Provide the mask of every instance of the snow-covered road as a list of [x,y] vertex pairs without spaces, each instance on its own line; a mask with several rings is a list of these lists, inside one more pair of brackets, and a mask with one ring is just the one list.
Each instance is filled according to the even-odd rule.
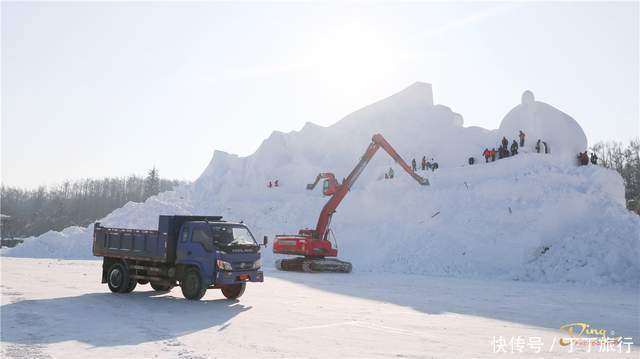
[[[622,353],[576,352],[558,345],[561,324],[584,322],[629,338],[637,343],[640,339],[640,305],[637,288],[592,288],[569,285],[470,280],[393,274],[353,273],[349,275],[286,273],[267,270],[265,283],[249,285],[244,296],[237,302],[225,300],[217,290],[210,290],[200,303],[184,300],[178,287],[169,293],[156,293],[148,286],[138,286],[133,294],[114,295],[99,280],[101,262],[11,258],[1,257],[1,305],[2,357],[79,357],[172,357],[189,358],[212,357],[517,357],[593,357],[638,358],[638,346],[632,346],[631,353],[626,353],[627,346],[622,347]],[[518,335],[522,340],[519,353]],[[535,345],[539,337],[542,347]]]

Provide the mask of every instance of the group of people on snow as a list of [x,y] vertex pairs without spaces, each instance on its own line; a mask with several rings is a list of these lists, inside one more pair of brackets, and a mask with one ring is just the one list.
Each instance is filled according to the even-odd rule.
[[386,171],[384,177],[386,179],[393,179],[394,177],[394,172],[392,168],[390,167],[387,173]]
[[[491,149],[485,148],[482,154],[485,159],[485,163],[490,162],[488,161],[495,162],[496,156],[500,159],[517,155],[519,148],[525,147],[525,141],[526,135],[521,129],[518,134],[519,142],[514,139],[509,146],[509,140],[505,137],[502,138],[500,147],[496,151],[495,147]],[[545,154],[550,152],[549,147],[545,141],[538,139],[535,146],[536,153],[540,153],[543,149]],[[470,157],[468,161],[470,165],[475,164],[475,158]]]
[[[434,171],[439,168],[438,163],[434,161],[434,159],[427,160],[426,156],[423,156],[421,162],[420,170],[425,171],[430,170]],[[391,179],[395,176],[392,168],[388,168],[390,169],[385,173],[384,178],[387,179]],[[414,157],[411,162],[411,167],[414,173],[418,171],[417,161]]]
[[537,153],[541,153],[541,152],[543,149],[545,154],[551,153],[548,145],[547,142],[543,141],[542,142],[539,138],[535,146],[535,149]]
[[[509,142],[504,135],[501,141],[501,145],[497,151],[495,148],[490,149],[486,148],[485,149],[482,154],[485,159],[485,163],[489,162],[490,158],[492,162],[496,160],[496,155],[500,159],[508,157],[517,155],[519,148],[524,146],[526,134],[521,130],[519,132],[519,143],[514,139],[509,146]],[[473,157],[469,159],[469,164],[475,163],[475,159]]]
[[279,187],[279,180],[277,179],[273,181],[268,181],[267,187],[270,188],[275,187]]
[[597,162],[598,158],[595,152],[592,152],[590,156],[589,155],[587,151],[583,151],[585,152],[580,152],[577,157],[579,165],[584,166],[588,165],[590,160],[592,165],[597,165]]
[[[426,159],[426,156],[423,156],[421,162],[421,170],[424,171],[431,169],[433,171],[435,171],[439,167],[437,161],[436,163],[432,157],[430,161]],[[412,169],[415,173],[417,170],[417,163],[415,158],[413,158],[411,162],[412,168]]]

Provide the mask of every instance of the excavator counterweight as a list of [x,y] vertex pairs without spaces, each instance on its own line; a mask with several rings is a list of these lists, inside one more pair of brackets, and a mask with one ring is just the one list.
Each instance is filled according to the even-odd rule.
[[372,141],[358,163],[347,177],[339,184],[334,174],[329,172],[318,174],[314,182],[306,185],[308,190],[313,190],[319,182],[323,180],[323,195],[331,196],[322,209],[315,229],[301,229],[297,235],[276,235],[273,246],[273,252],[279,254],[297,255],[302,257],[282,259],[276,261],[276,268],[281,270],[311,272],[342,272],[347,273],[351,271],[352,267],[351,263],[332,258],[337,256],[337,244],[330,241],[330,225],[331,219],[337,208],[379,148],[383,148],[405,171],[421,185],[429,185],[428,180],[415,173],[381,134],[376,134],[372,137]]

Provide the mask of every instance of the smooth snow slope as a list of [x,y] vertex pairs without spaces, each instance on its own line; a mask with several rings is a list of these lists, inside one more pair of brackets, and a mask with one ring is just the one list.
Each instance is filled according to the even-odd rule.
[[[219,214],[249,223],[255,235],[293,233],[301,228],[314,226],[320,209],[326,200],[319,191],[305,191],[305,184],[312,181],[319,172],[333,171],[339,179],[347,175],[364,151],[374,133],[382,133],[407,161],[426,155],[440,163],[440,171],[425,173],[432,183],[429,187],[418,186],[382,151],[374,158],[334,217],[333,228],[338,238],[341,258],[352,261],[356,270],[553,281],[571,281],[595,283],[618,282],[639,284],[640,280],[639,217],[625,209],[623,183],[618,173],[597,166],[577,167],[573,160],[577,151],[587,149],[586,136],[575,120],[549,105],[535,100],[532,93],[525,93],[521,103],[505,117],[499,129],[491,131],[477,127],[464,127],[462,116],[441,105],[434,105],[430,84],[417,83],[398,93],[353,113],[332,126],[323,127],[308,123],[301,130],[288,133],[274,132],[252,156],[242,157],[216,151],[210,164],[194,184],[150,198],[145,204],[130,203],[100,221],[107,225],[156,228],[158,214]],[[44,234],[4,253],[15,256],[91,258],[91,226]],[[518,156],[487,164],[465,165],[469,156],[480,158],[484,147],[497,147],[503,134],[514,140],[520,128],[528,135],[526,145]],[[553,152],[548,155],[531,153],[536,138],[547,140]],[[397,176],[393,181],[382,180],[383,172],[393,166]],[[282,187],[268,189],[265,183],[278,178]],[[265,250],[266,264],[274,257]]]

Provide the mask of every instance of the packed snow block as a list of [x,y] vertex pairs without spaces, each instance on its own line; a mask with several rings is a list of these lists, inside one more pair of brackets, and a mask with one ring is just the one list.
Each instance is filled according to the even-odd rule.
[[533,150],[538,139],[547,143],[550,148],[550,153],[568,163],[575,164],[577,153],[587,150],[587,138],[581,127],[572,117],[550,105],[543,102],[535,101],[532,91],[524,91],[521,104],[512,109],[503,119],[498,130],[498,141],[504,136],[510,141],[518,139],[519,130],[525,131],[526,137],[525,146]]

